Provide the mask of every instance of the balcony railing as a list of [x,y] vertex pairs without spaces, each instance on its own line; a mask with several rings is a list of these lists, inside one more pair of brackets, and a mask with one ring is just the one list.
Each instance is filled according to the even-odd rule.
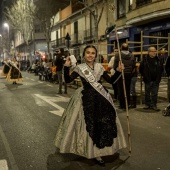
[[52,40],[54,41],[51,41],[51,46],[52,48],[56,48],[56,40]]
[[[92,29],[88,29],[84,31],[84,36],[85,34],[84,39],[84,41],[87,41],[85,42],[89,41],[93,41],[94,39],[95,31],[94,33],[95,29],[93,27]],[[96,31],[97,31],[97,30],[96,29]]]
[[81,37],[85,37],[83,35],[83,30],[82,32],[76,33],[71,35],[71,45],[82,44],[83,42],[83,38]]
[[55,45],[59,46],[63,46],[67,44],[66,43],[65,37],[60,38],[58,40],[58,44]]
[[[73,46],[78,45],[89,42],[94,40],[94,30],[96,29],[92,28],[94,29],[90,29],[76,33],[75,33],[71,35],[70,34],[71,41],[69,43],[69,46]],[[56,40],[51,41],[51,47],[53,48],[57,48],[59,46],[67,46],[68,44],[66,43],[68,43],[66,39],[64,38],[66,37],[61,37],[63,38],[60,38]],[[100,35],[99,40],[102,41],[104,37],[101,37]]]
[[66,42],[65,37],[61,37],[63,38],[60,38],[56,40],[51,41],[51,47],[54,48],[58,47],[59,46],[65,46],[66,44]]

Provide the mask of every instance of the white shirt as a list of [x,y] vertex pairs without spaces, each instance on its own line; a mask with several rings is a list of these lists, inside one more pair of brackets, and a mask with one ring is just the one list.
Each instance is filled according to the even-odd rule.
[[73,69],[76,65],[77,61],[77,60],[74,55],[70,55],[69,57],[71,61],[71,65]]
[[108,65],[109,68],[111,68],[110,73],[111,71],[111,75],[112,75],[116,72],[115,71],[113,68],[115,57],[116,56],[112,56],[112,57],[109,62]]

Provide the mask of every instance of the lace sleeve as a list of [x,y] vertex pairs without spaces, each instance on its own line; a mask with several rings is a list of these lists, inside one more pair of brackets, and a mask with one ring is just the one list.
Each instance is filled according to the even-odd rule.
[[106,71],[105,71],[102,76],[107,82],[111,84],[115,82],[119,77],[120,76],[121,72],[116,71],[115,74],[110,77]]
[[70,74],[70,68],[68,67],[64,67],[64,78],[66,83],[70,83],[71,82],[76,78],[80,75],[78,73],[74,71]]

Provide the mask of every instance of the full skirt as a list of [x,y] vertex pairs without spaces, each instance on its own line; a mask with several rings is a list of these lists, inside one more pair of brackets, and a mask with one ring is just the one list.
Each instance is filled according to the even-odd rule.
[[67,106],[66,110],[65,110],[61,119],[60,122],[57,132],[55,140],[55,146],[60,149],[60,153],[71,153],[88,158],[89,159],[102,156],[112,155],[118,151],[120,149],[125,148],[127,147],[122,127],[121,126],[118,116],[116,116],[117,133],[117,137],[113,139],[114,141],[112,146],[100,149],[93,144],[93,142],[86,129],[86,125],[84,115],[82,101],[82,93],[83,87],[77,89],[71,98]]
[[12,66],[9,71],[7,75],[7,81],[18,81],[23,80],[22,74],[21,74],[20,70],[19,70],[16,68]]

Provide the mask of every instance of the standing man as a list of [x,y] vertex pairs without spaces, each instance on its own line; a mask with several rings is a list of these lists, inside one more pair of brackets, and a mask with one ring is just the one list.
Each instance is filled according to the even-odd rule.
[[170,104],[170,55],[167,59],[167,60],[165,64],[165,70],[168,77],[168,99]]
[[161,80],[161,76],[163,71],[163,63],[161,59],[157,56],[156,57],[157,52],[156,48],[153,46],[152,46],[148,48],[148,55],[144,57],[142,61],[141,62],[139,70],[143,79],[143,80],[145,84],[145,105],[144,109],[152,109],[156,111],[160,111],[159,110],[157,107],[157,100],[158,94],[159,84]]
[[64,93],[67,94],[67,86],[65,82],[64,81],[63,83],[63,78],[62,74],[63,66],[65,61],[65,57],[64,48],[60,48],[60,50],[57,56],[56,57],[55,63],[57,76],[58,76],[59,88],[58,94],[62,94],[62,84],[64,83]]
[[[116,48],[115,47],[113,55],[108,64],[108,67],[110,70],[111,75],[114,75],[115,71],[113,68],[114,65],[115,55],[118,54],[118,49]],[[117,82],[113,82],[115,83],[112,83],[112,85],[114,93],[114,97],[113,101],[116,102],[118,99],[118,91]]]
[[[131,82],[132,72],[135,67],[135,60],[134,56],[129,50],[128,45],[127,43],[123,43],[121,47],[121,55],[122,63],[123,63],[125,68],[124,71],[125,85],[126,89],[126,93],[128,105],[128,108],[130,105],[130,86]],[[119,97],[120,109],[126,109],[125,101],[125,97],[123,87],[123,80],[124,79],[120,78],[117,83],[118,83],[118,91]],[[115,71],[118,66],[120,60],[119,58],[119,54],[116,54],[115,56],[114,67]]]

